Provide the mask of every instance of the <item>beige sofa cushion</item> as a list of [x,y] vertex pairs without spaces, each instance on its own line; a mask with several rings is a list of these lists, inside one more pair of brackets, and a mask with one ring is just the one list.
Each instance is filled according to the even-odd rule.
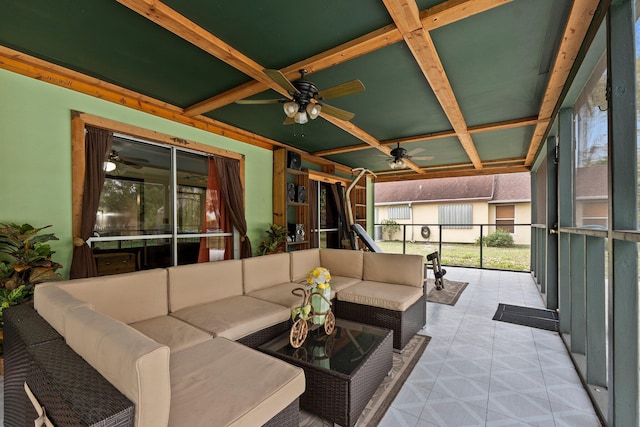
[[168,347],[158,343],[132,328],[113,318],[85,307],[81,307],[70,311],[65,317],[66,340],[68,345],[81,356],[122,393],[135,404],[135,427],[154,427],[168,425],[171,392],[169,366],[170,351]]
[[315,249],[299,250],[290,252],[291,264],[291,277],[290,281],[295,282],[299,282],[306,279],[307,273],[317,267],[321,266],[320,253],[320,249],[314,248]]
[[250,293],[248,295],[255,298],[290,308],[301,306],[303,300],[301,296],[292,295],[292,291],[296,288],[306,288],[306,284],[289,282],[287,283],[283,283],[266,288],[257,290]]
[[172,353],[198,344],[212,339],[212,335],[183,321],[168,315],[129,324],[130,326],[157,342],[168,346]]
[[320,255],[321,265],[329,270],[332,275],[350,277],[362,279],[363,269],[363,252],[355,250],[333,249],[320,249]]
[[216,338],[210,341],[171,355],[171,388],[172,394],[169,426],[176,427],[220,426],[247,427],[261,426],[285,408],[305,391],[304,373],[301,369],[237,343],[221,338]]
[[369,281],[384,282],[410,286],[422,288],[424,280],[424,257],[420,255],[396,254],[392,254],[367,252],[363,254],[364,260],[363,280]]
[[278,284],[290,282],[290,257],[288,253],[275,254],[242,259],[243,269],[244,293],[247,294],[257,290],[269,287]]
[[260,300],[247,296],[234,296],[225,299],[189,307],[173,312],[171,315],[187,323],[210,333],[214,336],[224,337],[232,340],[236,340],[245,336],[287,320],[290,316],[290,310],[283,306]]
[[357,283],[361,282],[361,278],[348,277],[333,275],[332,273],[331,278],[332,298],[335,297],[335,293],[347,288]]
[[423,296],[422,289],[411,286],[384,283],[376,282],[364,281],[351,286],[342,291],[338,292],[337,297],[339,301],[342,301],[383,308],[396,311],[404,311]]
[[167,273],[165,269],[155,269],[130,273],[82,279],[71,280],[57,284],[63,289],[78,299],[89,302],[95,306],[95,310],[108,315],[125,323],[132,323],[168,314]]
[[225,260],[227,261],[210,262],[179,266],[168,268],[169,296],[169,303],[171,312],[187,307],[243,294],[242,262],[238,260]]
[[34,307],[39,314],[59,333],[64,336],[65,335],[64,324],[64,319],[66,314],[69,310],[83,306],[93,309],[94,308],[90,303],[76,299],[68,293],[53,284],[40,284],[34,288]]

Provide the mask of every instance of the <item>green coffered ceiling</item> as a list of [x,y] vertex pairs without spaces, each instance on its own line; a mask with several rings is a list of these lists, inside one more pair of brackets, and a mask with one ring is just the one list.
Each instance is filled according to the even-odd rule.
[[[110,83],[113,90],[142,97],[172,114],[157,114],[187,123],[198,123],[213,131],[238,136],[242,141],[268,147],[285,145],[305,153],[306,160],[343,172],[356,167],[365,167],[379,173],[380,180],[392,180],[528,170],[541,143],[573,66],[599,2],[595,0],[332,0],[296,2],[289,1],[133,0],[58,0],[0,0],[3,22],[0,28],[0,66],[29,75],[31,69],[7,66],[3,58],[17,58],[27,64],[69,75],[73,79]],[[310,71],[306,78],[322,89],[358,78],[367,90],[328,101],[330,105],[355,113],[355,117],[347,122],[324,114],[304,125],[282,125],[285,117],[280,104],[239,105],[234,100],[282,98],[287,93],[263,72],[264,68],[281,70],[289,80],[296,80],[298,68]],[[413,155],[406,169],[391,171],[388,165],[389,153],[398,143]]]

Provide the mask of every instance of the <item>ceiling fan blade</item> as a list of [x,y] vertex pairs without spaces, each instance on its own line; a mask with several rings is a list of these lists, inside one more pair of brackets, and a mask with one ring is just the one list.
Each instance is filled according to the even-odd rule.
[[240,104],[250,105],[269,104],[273,104],[280,103],[288,100],[278,99],[269,99],[259,100],[245,99],[243,100],[239,100],[235,101],[235,103]]
[[356,79],[322,90],[318,92],[318,99],[330,99],[348,95],[358,93],[364,91],[365,87],[361,81]]
[[321,109],[322,113],[324,113],[339,119],[347,121],[351,120],[356,114],[332,106],[327,104],[323,104]]
[[417,161],[424,160],[432,160],[436,157],[434,156],[410,156],[409,158],[412,160],[419,160]]
[[283,122],[283,125],[290,125],[295,123],[294,118],[287,117]]
[[262,71],[276,83],[290,93],[294,93],[298,94],[299,92],[297,88],[278,70],[269,69],[265,69]]
[[413,156],[425,150],[425,149],[421,147],[417,147],[407,152],[408,157],[409,156]]

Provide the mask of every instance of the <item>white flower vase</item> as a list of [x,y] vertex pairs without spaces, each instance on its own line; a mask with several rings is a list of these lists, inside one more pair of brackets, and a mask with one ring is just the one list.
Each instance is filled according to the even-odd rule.
[[314,293],[321,293],[324,297],[323,299],[320,295],[314,294],[311,297],[311,303],[314,313],[325,313],[323,314],[317,314],[313,316],[312,321],[315,325],[321,325],[324,323],[326,315],[330,308],[329,299],[330,301],[330,295],[331,287],[324,289],[315,288]]

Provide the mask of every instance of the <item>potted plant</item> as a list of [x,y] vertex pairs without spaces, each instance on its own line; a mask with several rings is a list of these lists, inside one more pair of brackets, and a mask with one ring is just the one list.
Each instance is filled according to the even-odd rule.
[[255,255],[266,255],[276,253],[284,252],[288,236],[287,228],[285,227],[274,224],[270,224],[268,230],[266,231],[267,237],[260,245]]
[[31,300],[33,294],[34,286],[39,283],[62,279],[61,275],[55,272],[63,266],[53,261],[51,257],[54,253],[47,242],[51,240],[58,240],[54,233],[40,234],[42,230],[51,227],[51,225],[39,228],[35,228],[29,224],[18,225],[12,223],[6,224],[0,223],[0,327],[2,323],[2,309]]

